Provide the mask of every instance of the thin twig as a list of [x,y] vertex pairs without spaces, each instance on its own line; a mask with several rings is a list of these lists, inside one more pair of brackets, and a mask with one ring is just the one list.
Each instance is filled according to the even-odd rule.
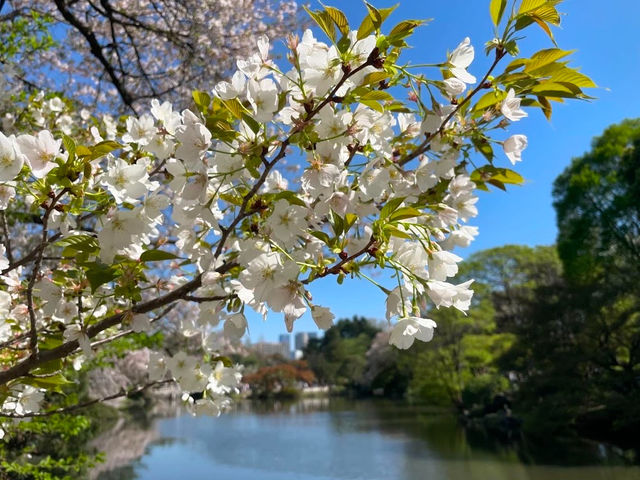
[[236,296],[234,293],[230,295],[222,296],[217,296],[201,297],[188,295],[184,297],[184,300],[200,303],[216,301],[228,300]]
[[[91,343],[91,347],[94,348],[111,342],[115,340],[134,333],[134,330],[131,329],[124,331],[107,338]],[[154,318],[150,320],[150,324],[157,322],[165,316],[172,310],[176,307],[176,304],[172,304],[166,308]]]
[[341,260],[333,266],[325,269],[321,272],[315,276],[311,276],[303,281],[301,282],[304,284],[309,284],[313,280],[327,276],[333,274],[333,275],[341,273],[344,265],[352,261],[361,255],[369,251],[369,250],[374,244],[376,240],[372,236],[365,246],[355,253]]
[[3,232],[5,239],[6,257],[10,265],[14,262],[11,243],[11,240],[8,227],[5,210],[0,211],[0,221],[2,226]]
[[416,158],[427,151],[433,138],[442,133],[446,127],[447,123],[452,119],[465,104],[469,102],[474,95],[485,87],[484,84],[502,58],[507,54],[502,50],[496,50],[496,56],[491,66],[482,79],[478,84],[462,101],[458,103],[456,107],[444,120],[441,124],[438,130],[426,136],[426,138],[413,152],[397,162],[401,166]]
[[6,269],[2,270],[2,275],[5,275],[11,271],[19,267],[29,263],[49,244],[59,239],[62,235],[61,233],[57,233],[47,239],[45,243],[40,243],[31,251],[19,260],[14,263],[10,264]]
[[62,414],[71,412],[88,407],[95,404],[123,397],[129,397],[136,394],[153,387],[175,382],[175,379],[166,379],[159,381],[153,382],[128,390],[124,390],[114,394],[66,407],[61,407],[56,409],[43,412],[31,412],[23,414],[7,413],[0,412],[0,417],[9,418],[19,418],[42,417],[51,416],[57,414]]
[[67,193],[68,189],[64,188],[61,192],[52,199],[43,216],[41,247],[36,255],[33,268],[30,277],[26,292],[28,313],[29,313],[30,336],[30,340],[29,344],[31,352],[31,357],[37,358],[39,353],[38,350],[38,336],[36,324],[37,320],[33,303],[33,289],[37,278],[39,274],[40,266],[42,261],[44,249],[48,243],[48,236],[47,229],[49,217],[54,208],[59,200]]

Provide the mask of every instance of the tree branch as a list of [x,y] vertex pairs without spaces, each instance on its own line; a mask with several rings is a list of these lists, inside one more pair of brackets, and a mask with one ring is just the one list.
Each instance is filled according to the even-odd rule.
[[137,113],[133,105],[133,100],[130,93],[126,89],[121,79],[117,75],[114,68],[105,57],[102,51],[102,47],[99,43],[94,33],[90,31],[88,27],[83,24],[67,7],[64,0],[54,0],[56,7],[65,20],[81,34],[86,40],[89,45],[92,54],[104,68],[125,105],[134,113]]
[[483,89],[486,81],[500,61],[506,54],[503,50],[496,50],[495,58],[491,66],[482,79],[478,84],[462,101],[458,103],[456,107],[444,120],[437,131],[429,134],[426,138],[413,152],[399,161],[398,164],[402,166],[426,152],[429,147],[431,142],[435,137],[443,132],[447,124],[458,112],[464,105],[470,101],[473,96]]
[[128,390],[124,390],[114,394],[66,407],[61,407],[56,409],[43,412],[32,412],[23,414],[7,413],[0,412],[0,417],[17,419],[22,418],[45,417],[51,416],[57,414],[63,414],[72,412],[81,409],[86,408],[92,405],[114,399],[124,397],[129,397],[136,394],[153,387],[176,382],[174,379],[166,379],[159,381],[153,382]]

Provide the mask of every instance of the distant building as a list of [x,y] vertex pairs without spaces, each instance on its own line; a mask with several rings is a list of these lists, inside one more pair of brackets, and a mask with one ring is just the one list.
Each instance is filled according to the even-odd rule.
[[278,342],[281,344],[286,345],[287,351],[289,351],[291,347],[291,335],[289,334],[280,334]]
[[300,332],[295,335],[295,350],[303,350],[307,345],[309,341],[309,334],[306,332]]
[[308,335],[309,340],[316,339],[320,338],[317,332],[309,332]]
[[252,345],[253,350],[258,353],[264,356],[276,355],[280,355],[285,358],[290,358],[290,352],[289,345],[285,345],[284,343],[259,342]]

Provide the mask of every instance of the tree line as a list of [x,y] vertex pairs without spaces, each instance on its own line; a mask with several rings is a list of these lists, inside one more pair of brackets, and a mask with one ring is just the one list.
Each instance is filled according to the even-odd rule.
[[559,232],[556,246],[533,246],[508,245],[474,253],[461,266],[461,280],[475,278],[473,303],[467,315],[452,309],[431,309],[425,313],[439,325],[432,343],[413,345],[411,354],[388,347],[387,332],[360,318],[339,321],[322,339],[311,342],[305,356],[319,380],[362,394],[374,393],[454,407],[465,416],[481,415],[499,410],[522,420],[524,430],[533,434],[553,435],[571,432],[633,445],[640,420],[640,120],[628,120],[608,128],[601,137],[594,139],[591,151],[574,160],[554,182],[553,193]]

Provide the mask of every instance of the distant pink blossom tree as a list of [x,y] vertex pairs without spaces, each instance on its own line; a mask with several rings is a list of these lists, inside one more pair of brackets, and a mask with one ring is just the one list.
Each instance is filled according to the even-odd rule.
[[50,31],[56,42],[52,48],[35,50],[30,56],[23,56],[14,68],[23,83],[43,89],[51,89],[53,80],[56,88],[66,95],[80,98],[87,102],[134,111],[154,97],[178,103],[189,97],[193,89],[206,87],[220,81],[233,67],[236,57],[246,55],[254,49],[259,36],[281,38],[296,28],[298,7],[294,0],[20,0],[0,0],[0,24],[21,19],[48,18]]

